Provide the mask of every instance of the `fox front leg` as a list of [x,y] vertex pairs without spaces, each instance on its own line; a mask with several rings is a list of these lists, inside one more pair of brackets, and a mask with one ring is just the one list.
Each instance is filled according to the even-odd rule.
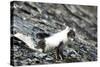
[[56,47],[56,55],[57,53],[56,59],[57,59],[60,60],[58,59],[63,60],[64,58],[63,51],[64,45],[63,41],[61,42],[60,42],[58,47]]

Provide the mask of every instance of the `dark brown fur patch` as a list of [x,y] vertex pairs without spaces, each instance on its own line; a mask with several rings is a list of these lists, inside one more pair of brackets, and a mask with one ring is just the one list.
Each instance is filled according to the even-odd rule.
[[37,38],[42,39],[43,39],[50,36],[50,34],[46,33],[37,33],[36,36]]
[[70,30],[67,35],[68,35],[68,37],[74,38],[75,36],[75,31],[71,30]]
[[46,44],[45,46],[45,40],[43,39],[41,39],[38,43],[36,47],[36,48],[40,49],[39,48],[43,49],[43,53],[44,52]]

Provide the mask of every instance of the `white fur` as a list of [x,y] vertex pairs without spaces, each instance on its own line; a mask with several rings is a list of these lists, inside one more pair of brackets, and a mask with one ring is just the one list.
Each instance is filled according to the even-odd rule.
[[[68,27],[66,27],[66,29],[53,35],[49,37],[45,38],[45,45],[46,43],[45,51],[47,51],[53,49],[58,46],[61,41],[63,41],[64,44],[68,41],[67,34],[69,32],[70,28]],[[21,33],[16,33],[18,34],[13,35],[18,38],[24,42],[27,43],[25,44],[29,46],[29,48],[30,48],[37,51],[42,52],[42,49],[37,49],[36,50],[35,45],[31,37],[32,36],[28,36]]]
[[37,51],[42,52],[42,50],[41,49],[37,49],[35,48],[35,44],[32,39],[31,36],[28,36],[21,33],[16,33],[14,36],[18,38],[24,42],[25,42],[28,47],[29,45],[29,49],[30,48]]
[[61,41],[63,41],[63,43],[66,43],[68,41],[67,34],[69,32],[70,28],[68,27],[66,27],[66,29],[53,35],[50,37],[45,38],[46,48],[45,46],[45,51],[47,51],[54,48],[58,46]]

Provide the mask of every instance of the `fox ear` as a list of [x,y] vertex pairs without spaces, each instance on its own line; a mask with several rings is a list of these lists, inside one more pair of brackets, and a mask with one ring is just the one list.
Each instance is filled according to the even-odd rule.
[[72,29],[68,26],[67,25],[65,30],[70,31]]
[[70,29],[68,28],[70,27],[66,26],[66,30]]

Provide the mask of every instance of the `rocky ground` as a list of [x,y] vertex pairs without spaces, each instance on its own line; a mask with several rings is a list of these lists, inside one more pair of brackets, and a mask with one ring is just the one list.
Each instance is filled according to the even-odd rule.
[[16,38],[11,39],[11,64],[15,66],[27,65],[38,64],[44,64],[61,63],[77,62],[81,62],[96,61],[97,59],[97,7],[95,6],[89,6],[75,5],[67,4],[69,5],[61,4],[42,3],[34,2],[29,2],[13,1],[15,2],[11,2],[11,38],[15,33],[19,32],[25,35],[28,35],[33,38],[32,39],[33,42],[36,46],[36,44],[38,40],[36,36],[37,33],[42,32],[48,33],[52,35],[53,34],[64,29],[66,27],[63,25],[66,25],[76,29],[76,31],[77,39],[70,44],[66,47],[64,49],[63,54],[65,55],[64,60],[57,61],[55,58],[55,51],[50,52],[46,53],[42,53],[32,50],[26,46],[24,46],[28,44],[22,42],[21,40],[17,40]]

